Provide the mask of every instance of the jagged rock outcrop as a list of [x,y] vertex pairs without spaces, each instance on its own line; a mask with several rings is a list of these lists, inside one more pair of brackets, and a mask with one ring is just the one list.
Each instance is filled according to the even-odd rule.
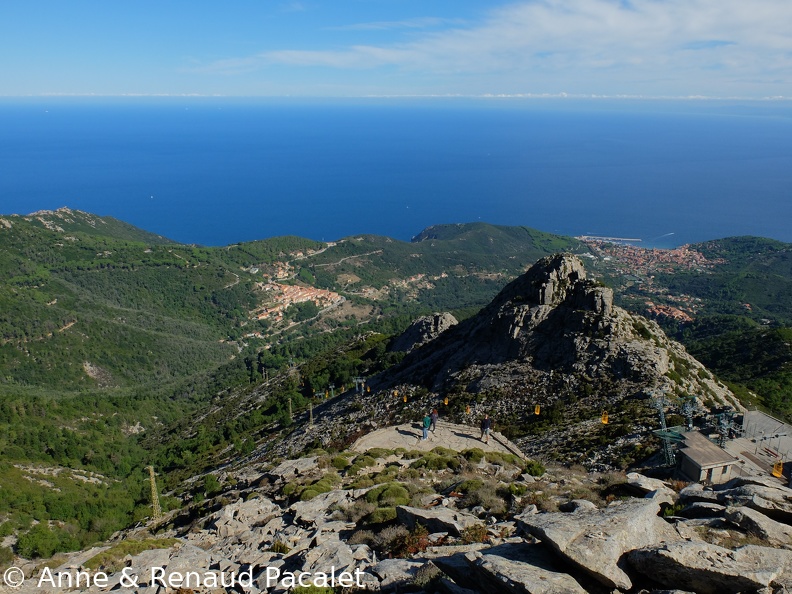
[[[703,541],[700,520],[659,518],[661,490],[604,505],[601,490],[591,501],[575,499],[576,494],[597,489],[598,476],[570,474],[558,467],[532,479],[533,493],[552,493],[552,505],[571,510],[565,513],[540,511],[535,504],[506,511],[502,520],[476,518],[472,513],[475,501],[459,496],[434,492],[440,477],[449,478],[449,469],[407,479],[417,488],[414,506],[398,507],[398,523],[379,524],[365,520],[373,505],[365,498],[371,488],[353,489],[362,475],[338,476],[339,488],[298,502],[288,497],[284,486],[317,481],[326,470],[318,467],[299,479],[271,481],[266,468],[259,468],[259,476],[252,476],[246,488],[228,490],[211,501],[185,508],[158,530],[175,539],[162,541],[161,548],[130,555],[107,548],[76,554],[53,570],[55,575],[82,570],[94,554],[103,553],[110,561],[107,585],[74,589],[91,594],[122,590],[135,593],[183,591],[264,594],[285,594],[292,589],[283,576],[305,574],[311,579],[330,571],[357,573],[363,590],[387,592],[416,591],[421,584],[431,583],[434,591],[468,594],[495,592],[545,594],[624,591],[658,592],[657,584],[695,593],[757,591],[779,594],[792,586],[792,550],[748,545],[734,550]],[[731,547],[749,534],[771,546],[776,540],[771,530],[756,530],[753,523],[766,526],[761,514],[749,509],[732,509],[719,522],[729,530],[715,530]],[[465,471],[506,490],[520,470],[511,465],[511,472],[491,474],[474,464]],[[28,573],[28,581],[16,591],[26,594],[56,594],[65,588],[42,586]],[[658,485],[639,475],[633,475],[620,485],[640,484],[644,489]],[[434,534],[407,533],[406,527],[425,523]],[[770,480],[747,478],[740,485],[770,487]],[[394,464],[412,460],[394,453],[382,457]],[[40,572],[44,564],[37,560],[26,567],[26,572]],[[124,575],[139,577],[136,588],[123,583]],[[284,468],[307,468],[302,462],[286,461]],[[360,472],[374,477],[382,471],[372,466]],[[127,536],[151,537],[144,527]],[[485,542],[466,543],[473,533]],[[152,579],[151,568],[157,568],[157,579]],[[162,586],[170,581],[181,586]],[[189,584],[182,581],[192,572]],[[235,585],[221,585],[235,579]]]
[[418,524],[425,527],[431,532],[446,532],[458,537],[465,528],[478,524],[479,520],[473,515],[443,507],[424,509],[407,506],[398,506],[396,509],[398,518],[400,522],[412,529]]
[[[477,315],[449,329],[429,345],[412,353],[390,381],[394,382],[409,377],[437,390],[450,381],[464,381],[469,391],[507,385],[512,381],[525,382],[525,375],[540,383],[550,371],[568,373],[572,382],[596,382],[604,378],[630,384],[634,393],[648,386],[669,387],[672,382],[665,374],[671,370],[683,375],[699,389],[717,399],[732,402],[729,391],[707,377],[702,366],[686,353],[682,346],[669,340],[655,323],[614,306],[612,290],[586,278],[585,268],[578,257],[566,254],[558,254],[540,260],[528,271],[505,287],[493,301]],[[518,370],[520,377],[511,378]]]
[[657,516],[661,507],[656,501],[648,499],[636,499],[601,509],[591,510],[581,509],[573,513],[527,514],[516,518],[522,529],[538,538],[564,558],[585,571],[607,587],[628,590],[632,587],[632,582],[626,571],[625,553],[642,547],[680,540],[679,534],[668,524]]
[[528,271],[505,287],[491,303],[478,314],[450,328],[426,345],[411,352],[399,367],[380,377],[380,385],[413,384],[441,393],[455,387],[474,393],[490,390],[525,392],[527,387],[533,402],[549,402],[565,393],[606,395],[613,400],[638,395],[647,395],[653,390],[674,389],[676,378],[684,378],[684,388],[714,400],[739,406],[731,393],[714,379],[682,346],[668,339],[656,323],[614,306],[612,290],[586,278],[584,266],[577,256],[558,254],[540,260]]
[[515,594],[554,594],[560,592],[571,594],[585,594],[586,590],[571,576],[565,571],[546,549],[537,544],[504,544],[479,552],[462,553],[466,562],[468,574],[472,573],[474,582],[478,590],[489,592],[507,592]]
[[409,352],[428,343],[436,338],[445,331],[458,323],[457,319],[451,313],[443,312],[421,317],[417,319],[398,337],[391,343],[390,350],[400,352]]
[[735,507],[743,506],[757,511],[772,519],[792,525],[792,489],[781,484],[778,480],[771,477],[741,477],[735,478],[724,484],[711,488],[697,483],[683,489],[680,493],[680,499],[681,503],[706,502]]
[[280,513],[280,507],[265,497],[257,497],[246,501],[239,500],[224,507],[210,517],[210,525],[214,527],[218,535],[223,538],[238,535],[249,531],[252,526],[263,525]]
[[726,594],[756,591],[774,584],[788,584],[788,573],[792,564],[792,551],[750,545],[733,550],[706,543],[681,541],[657,547],[650,547],[631,551],[628,556],[629,563],[638,571],[658,582],[667,586],[686,589],[701,594]]
[[[456,423],[477,424],[485,411],[498,422],[505,419],[517,427],[546,417],[534,417],[534,407],[553,413],[551,430],[514,440],[524,454],[548,456],[565,464],[580,463],[591,469],[610,470],[616,466],[613,461],[631,456],[645,435],[655,424],[653,410],[627,402],[663,392],[683,391],[698,394],[699,398],[739,406],[734,396],[680,346],[667,338],[657,324],[613,305],[613,291],[588,278],[580,258],[567,254],[560,254],[539,260],[530,270],[507,285],[480,313],[450,327],[434,339],[408,353],[401,363],[368,380],[369,392],[351,394],[314,408],[314,429],[297,429],[286,443],[271,445],[274,456],[289,456],[318,439],[322,445],[351,442],[369,430],[414,420],[449,397],[448,408],[441,408],[441,416]],[[576,446],[583,441],[590,443],[601,426],[595,415],[604,410],[616,411],[629,408],[629,413],[612,419],[623,424],[624,431],[615,439],[594,448]]]
[[741,528],[746,532],[754,535],[768,542],[773,545],[783,546],[792,543],[792,526],[775,521],[769,518],[760,512],[747,507],[732,507],[725,510],[724,517],[727,521]]

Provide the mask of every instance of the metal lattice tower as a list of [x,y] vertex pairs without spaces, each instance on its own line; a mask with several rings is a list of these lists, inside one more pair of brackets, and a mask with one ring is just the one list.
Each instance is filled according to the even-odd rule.
[[660,397],[655,397],[653,404],[658,411],[661,425],[660,435],[663,446],[663,454],[666,465],[671,466],[675,465],[675,458],[671,444],[671,440],[668,436],[668,431],[665,414],[665,408],[666,404],[665,394],[661,393]]
[[356,388],[356,392],[358,393],[362,393],[366,382],[366,379],[363,377],[355,377],[353,381],[354,381]]
[[151,498],[153,511],[152,516],[155,521],[162,519],[162,511],[160,506],[154,468],[153,466],[148,466],[151,491]]
[[696,400],[695,396],[687,396],[682,399],[681,411],[684,416],[686,420],[686,431],[691,431],[693,427],[693,416]]
[[725,411],[715,415],[717,421],[718,441],[718,445],[723,448],[733,428],[733,418],[735,414],[734,411]]

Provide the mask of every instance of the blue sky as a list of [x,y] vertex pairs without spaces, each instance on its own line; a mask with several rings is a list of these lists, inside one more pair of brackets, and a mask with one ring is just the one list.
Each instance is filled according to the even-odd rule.
[[494,0],[226,0],[140,0],[133,2],[70,0],[3,0],[0,4],[0,95],[95,94],[99,95],[172,94],[251,96],[317,96],[543,94],[669,97],[792,97],[792,2],[785,0],[536,0],[506,2]]

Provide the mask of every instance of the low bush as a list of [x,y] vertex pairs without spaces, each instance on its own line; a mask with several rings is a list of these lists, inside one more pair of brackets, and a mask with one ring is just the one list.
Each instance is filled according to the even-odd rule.
[[410,557],[426,550],[430,544],[428,538],[428,531],[423,525],[417,525],[414,529],[406,534],[401,534],[393,540],[391,552],[392,556],[397,557]]
[[366,452],[366,455],[376,459],[385,458],[395,454],[395,451],[393,450],[382,448],[372,448]]
[[381,507],[374,510],[372,513],[365,517],[364,522],[367,524],[383,524],[394,520],[397,518],[396,507]]
[[399,525],[386,527],[374,536],[371,545],[380,552],[382,556],[386,556],[392,551],[394,542],[398,539],[404,538],[409,532],[405,526]]
[[398,505],[407,505],[410,500],[410,495],[407,489],[400,483],[393,482],[381,485],[369,491],[365,497],[366,501],[379,507],[394,507]]
[[478,464],[483,460],[485,455],[483,450],[479,448],[471,448],[473,449],[464,450],[462,453],[465,459],[474,464]]
[[523,464],[523,471],[528,474],[532,476],[541,476],[545,474],[546,470],[545,466],[539,462],[534,460],[530,460]]
[[[471,507],[480,506],[492,514],[499,515],[505,513],[507,509],[507,502],[503,495],[500,493],[496,484],[492,482],[483,482],[475,488],[471,486],[462,499],[460,504],[465,507]],[[472,486],[477,481],[470,481]]]
[[280,540],[276,540],[271,546],[268,550],[271,552],[282,554],[286,554],[290,552],[291,549],[284,543]]
[[147,550],[169,548],[180,542],[173,538],[166,538],[162,539],[125,540],[96,555],[84,563],[84,567],[89,570],[94,570],[103,569],[109,571],[117,571],[124,566],[123,559],[128,556],[135,556]]
[[461,539],[464,544],[481,543],[487,542],[489,539],[487,528],[482,524],[474,524],[464,529],[461,533]]
[[331,463],[332,467],[338,470],[343,470],[352,465],[352,464],[348,458],[343,456],[336,456],[332,458]]
[[352,504],[340,510],[343,516],[346,521],[356,523],[366,516],[369,515],[377,509],[376,505],[367,501],[364,499],[359,499]]

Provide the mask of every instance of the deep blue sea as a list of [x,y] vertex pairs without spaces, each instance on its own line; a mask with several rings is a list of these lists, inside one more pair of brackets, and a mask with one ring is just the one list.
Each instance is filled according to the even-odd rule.
[[23,213],[66,206],[115,217],[181,242],[220,245],[287,234],[329,240],[360,233],[382,234],[406,240],[432,224],[477,221],[526,226],[569,235],[590,234],[642,238],[646,244],[664,247],[733,235],[760,235],[792,242],[792,105],[787,103],[489,100],[395,100],[301,101],[180,98],[107,100],[54,98],[0,101],[0,214]]

